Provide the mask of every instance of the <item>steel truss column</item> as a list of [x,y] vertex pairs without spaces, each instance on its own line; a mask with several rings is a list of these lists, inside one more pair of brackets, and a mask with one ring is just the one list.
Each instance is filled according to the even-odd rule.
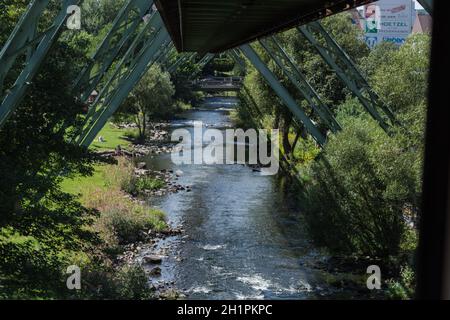
[[[30,4],[18,23],[0,52],[0,97],[1,101],[0,110],[0,127],[4,124],[7,119],[19,104],[47,54],[53,44],[58,38],[63,25],[69,15],[67,11],[68,6],[78,4],[81,0],[63,0],[60,11],[49,28],[41,32],[37,30],[38,22],[50,0],[34,0]],[[11,88],[4,90],[4,82],[17,59],[26,53],[26,57],[23,63],[24,67]]]
[[81,132],[77,140],[79,142],[83,139],[89,129],[98,118],[103,111],[104,106],[107,105],[109,100],[117,88],[117,85],[121,79],[125,77],[131,72],[131,68],[136,64],[137,60],[145,50],[151,44],[156,32],[162,28],[162,21],[158,13],[154,12],[148,22],[135,38],[121,59],[104,82],[96,99],[90,107],[88,112],[85,117],[83,124],[77,129]]
[[126,44],[135,36],[140,25],[144,23],[143,18],[150,13],[154,1],[144,0],[129,0],[122,8],[114,20],[113,25],[92,57],[90,62],[82,71],[76,80],[74,87],[75,93],[80,95],[82,101],[86,103],[92,91],[97,88],[100,82],[104,77]]
[[245,61],[243,61],[239,54],[239,52],[235,49],[233,49],[229,51],[230,56],[234,59],[240,69],[244,72],[245,72],[246,68]]
[[[110,115],[117,110],[120,104],[127,96],[131,90],[144,74],[155,60],[166,50],[169,43],[169,39],[168,34],[163,25],[160,15],[156,11],[146,26],[128,49],[127,52],[111,75],[91,108],[84,125],[84,130],[77,140],[80,143],[87,146],[92,142],[98,132],[106,122]],[[148,31],[152,31],[151,35]]]
[[320,146],[325,145],[326,138],[298,105],[295,100],[278,80],[268,67],[267,67],[254,50],[248,43],[240,47],[241,51],[258,71],[266,80],[278,96],[298,120],[304,125],[306,129]]
[[189,53],[187,54],[181,54],[181,55],[175,63],[167,67],[167,71],[171,74],[175,73],[177,70],[179,65],[185,62],[190,61],[197,55],[194,53]]
[[192,79],[196,77],[203,69],[215,56],[215,54],[208,53],[204,55],[197,64],[199,66],[199,70],[193,73],[190,77],[190,79]]
[[341,129],[339,124],[329,109],[327,105],[324,104],[318,94],[310,84],[292,59],[279,44],[275,37],[270,37],[270,38],[258,40],[261,45],[290,81],[300,92],[302,95],[308,102],[311,107],[328,127],[334,132],[336,132]]
[[[389,126],[386,120],[390,120],[391,124],[397,123],[393,114],[385,104],[381,100],[377,94],[370,86],[367,81],[362,75],[351,59],[330,35],[319,22],[313,22],[306,25],[296,28],[313,46],[324,60],[336,73],[341,80],[359,100],[363,106],[369,113],[380,125],[386,132]],[[325,43],[323,44],[320,42],[315,33],[319,34],[324,39]],[[384,112],[386,117],[381,116],[379,109]]]

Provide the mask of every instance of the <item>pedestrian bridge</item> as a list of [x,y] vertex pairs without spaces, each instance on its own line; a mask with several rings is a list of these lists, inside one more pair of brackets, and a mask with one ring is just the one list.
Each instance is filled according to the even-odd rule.
[[213,92],[239,91],[242,87],[242,77],[209,77],[195,80],[190,83],[192,89],[196,91]]

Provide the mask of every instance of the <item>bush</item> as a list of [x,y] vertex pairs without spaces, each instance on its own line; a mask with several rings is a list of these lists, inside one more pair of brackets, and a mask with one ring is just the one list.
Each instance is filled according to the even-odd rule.
[[113,248],[120,244],[130,243],[141,239],[141,233],[150,229],[158,230],[162,230],[166,228],[166,224],[164,220],[164,213],[158,210],[149,208],[133,201],[118,190],[111,190],[107,192],[100,190],[95,190],[89,194],[85,202],[87,206],[95,208],[100,211],[100,216],[97,220],[94,225],[95,230],[99,232],[101,237],[109,247]]
[[165,181],[159,178],[148,176],[143,176],[145,177],[140,177],[135,180],[135,190],[139,193],[143,192],[146,190],[157,190],[165,186]]
[[102,263],[97,262],[93,262],[81,270],[82,275],[81,279],[82,283],[82,290],[75,292],[71,298],[86,299],[132,299],[136,300],[141,299],[149,299],[153,298],[151,289],[148,283],[148,279],[142,267],[135,265],[129,266],[125,266],[115,269]]
[[399,145],[398,140],[385,134],[375,122],[364,117],[349,117],[340,120],[344,127],[342,131],[331,137],[318,161],[311,165],[312,182],[307,186],[308,204],[304,214],[311,234],[318,244],[328,247],[334,252],[385,257],[397,254],[406,229],[404,218],[408,207],[417,210],[420,192],[420,181],[414,169],[418,167],[414,165],[418,158],[414,151],[405,150]]
[[148,176],[136,177],[134,173],[134,166],[130,160],[120,158],[118,161],[118,165],[112,166],[110,170],[106,171],[105,174],[106,186],[111,187],[118,186],[122,190],[130,194],[135,195],[142,193],[146,190],[157,190],[165,186],[165,181],[157,177]]

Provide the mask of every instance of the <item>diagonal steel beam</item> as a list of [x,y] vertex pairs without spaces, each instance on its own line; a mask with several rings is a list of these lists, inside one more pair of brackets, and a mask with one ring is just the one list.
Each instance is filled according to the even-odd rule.
[[[0,52],[0,97],[1,101],[0,110],[0,127],[4,124],[7,119],[19,104],[25,94],[28,87],[37,73],[42,63],[52,46],[56,41],[68,16],[67,9],[70,5],[74,5],[79,4],[80,0],[63,0],[58,15],[54,18],[53,23],[47,30],[40,32],[36,29],[40,18],[49,4],[49,0],[34,0],[29,5],[27,9],[20,19],[18,23]],[[26,55],[23,69],[14,82],[13,86],[7,89],[3,89],[5,80],[11,74],[10,72],[17,59],[21,57],[26,50]]]
[[268,67],[264,63],[253,48],[248,43],[239,47],[240,51],[245,55],[255,68],[265,79],[285,105],[302,124],[319,145],[324,146],[326,139],[325,137],[311,120],[304,112],[282,84],[278,80]]
[[115,69],[110,72],[107,79],[103,82],[99,93],[94,102],[90,107],[88,112],[86,115],[82,125],[78,128],[79,134],[77,141],[80,142],[101,114],[103,110],[110,100],[115,91],[119,89],[118,84],[122,79],[128,75],[136,64],[138,60],[145,50],[151,45],[156,32],[162,28],[162,21],[159,13],[154,12],[144,27],[129,46],[126,52],[121,59],[115,66]]
[[259,40],[260,44],[291,82],[308,102],[311,107],[317,114],[327,127],[328,126],[334,133],[341,129],[341,127],[327,106],[322,100],[292,59],[279,44],[275,37],[271,37]]
[[97,87],[112,65],[117,59],[120,52],[122,52],[127,43],[133,39],[138,29],[144,22],[144,17],[149,14],[152,8],[153,1],[145,0],[129,0],[121,9],[114,20],[111,28],[91,58],[90,62],[82,71],[76,80],[74,86],[75,93],[80,96],[82,102],[86,103],[92,91]]
[[154,39],[141,55],[135,65],[126,77],[122,78],[117,85],[117,88],[111,97],[104,106],[101,113],[89,129],[84,137],[81,138],[80,144],[84,146],[89,146],[106,123],[109,118],[110,118],[123,102],[133,88],[157,58],[161,49],[165,42],[169,42],[169,36],[165,28],[161,28],[157,32]]
[[197,64],[199,67],[199,69],[195,72],[191,74],[190,79],[192,79],[196,77],[203,69],[215,56],[215,54],[208,53],[204,55]]
[[433,0],[417,0],[427,12],[431,15],[433,15]]
[[[384,103],[377,94],[371,87],[351,59],[339,45],[324,28],[319,22],[313,22],[303,26],[297,27],[297,29],[313,46],[328,65],[335,71],[337,75],[354,95],[356,96],[367,111],[380,125],[386,132],[389,127],[388,120],[392,124],[397,123],[394,115],[390,109]],[[323,39],[324,43],[320,41],[317,34]],[[384,112],[383,116],[380,112]]]

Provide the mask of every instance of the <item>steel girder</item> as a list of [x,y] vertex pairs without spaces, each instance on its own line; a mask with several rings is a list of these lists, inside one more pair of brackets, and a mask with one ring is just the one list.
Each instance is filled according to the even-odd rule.
[[[31,83],[48,52],[59,36],[61,30],[68,16],[67,10],[69,6],[79,4],[80,0],[63,0],[60,11],[49,28],[44,31],[38,31],[38,23],[50,0],[34,0],[29,5],[25,13],[23,14],[0,53],[0,127],[4,124],[7,119],[19,104],[23,97],[30,83]],[[24,67],[14,82],[13,86],[4,90],[4,83],[17,59],[21,59],[25,53],[26,55],[23,63]]]
[[198,71],[193,73],[190,77],[189,79],[192,79],[196,77],[203,69],[215,56],[215,54],[208,53],[204,55],[197,64],[199,67]]
[[286,89],[278,80],[272,72],[261,59],[253,48],[248,44],[239,47],[240,50],[265,79],[277,95],[293,114],[304,126],[308,132],[321,147],[325,144],[326,139],[325,137],[311,120],[305,113]]
[[177,70],[179,65],[185,62],[190,61],[196,56],[196,53],[191,53],[185,54],[183,52],[176,62],[171,65],[167,67],[167,71],[171,74],[175,73]]
[[[389,108],[383,102],[377,94],[371,87],[351,59],[339,45],[324,28],[318,21],[302,26],[296,28],[313,46],[326,63],[335,71],[337,75],[349,89],[353,95],[357,97],[363,106],[369,113],[380,125],[386,132],[389,127],[389,123],[393,124],[397,123],[395,117]],[[320,35],[324,42],[320,41],[317,35]],[[380,111],[385,112],[382,117]]]
[[79,95],[82,102],[86,103],[92,91],[96,89],[99,84],[105,76],[112,65],[118,59],[119,53],[124,52],[124,47],[135,37],[138,29],[144,22],[143,20],[145,16],[151,13],[153,1],[145,0],[129,0],[121,9],[114,20],[111,28],[96,51],[91,58],[90,62],[82,71],[75,82],[74,89],[76,94]]
[[304,75],[297,66],[296,64],[280,45],[275,36],[273,36],[268,38],[259,40],[259,42],[264,49],[287,77],[290,81],[299,91],[326,126],[328,126],[333,132],[337,132],[341,127],[325,103],[321,99],[318,94],[310,84]]
[[78,129],[78,135],[77,142],[81,142],[89,129],[103,111],[103,109],[117,88],[120,79],[127,76],[131,69],[129,68],[134,66],[139,56],[148,45],[150,45],[155,33],[155,30],[159,30],[162,26],[161,18],[157,12],[153,12],[147,23],[144,27],[134,39],[132,43],[128,46],[127,50],[120,60],[115,66],[114,70],[109,71],[107,75],[107,79],[102,80],[102,89],[98,88],[99,92],[94,102],[89,108],[82,125]]
[[246,67],[245,62],[240,56],[239,52],[235,49],[230,49],[232,50],[228,51],[230,56],[232,57],[237,64],[240,69],[244,72],[246,71]]
[[427,12],[431,15],[433,15],[433,0],[418,0],[418,1]]
[[[244,95],[243,93],[244,102],[246,106],[246,110],[251,119],[252,122],[255,127],[261,127],[261,120],[257,121],[258,117],[262,117],[262,113],[256,102],[246,86],[244,84],[243,89]],[[285,170],[294,174],[295,176],[300,177],[300,173],[295,167],[291,165],[289,161],[285,156],[285,155],[280,152],[279,155],[281,160],[280,164],[283,168]],[[283,167],[283,164],[287,164],[287,168]],[[295,124],[298,125],[298,123],[294,121]]]
[[124,56],[111,75],[88,113],[83,131],[76,141],[85,146],[89,146],[95,137],[105,124],[110,116],[114,113],[127,96],[134,86],[141,78],[148,69],[168,47],[169,43],[168,34],[164,27],[159,13],[155,12],[147,24],[130,46]]

